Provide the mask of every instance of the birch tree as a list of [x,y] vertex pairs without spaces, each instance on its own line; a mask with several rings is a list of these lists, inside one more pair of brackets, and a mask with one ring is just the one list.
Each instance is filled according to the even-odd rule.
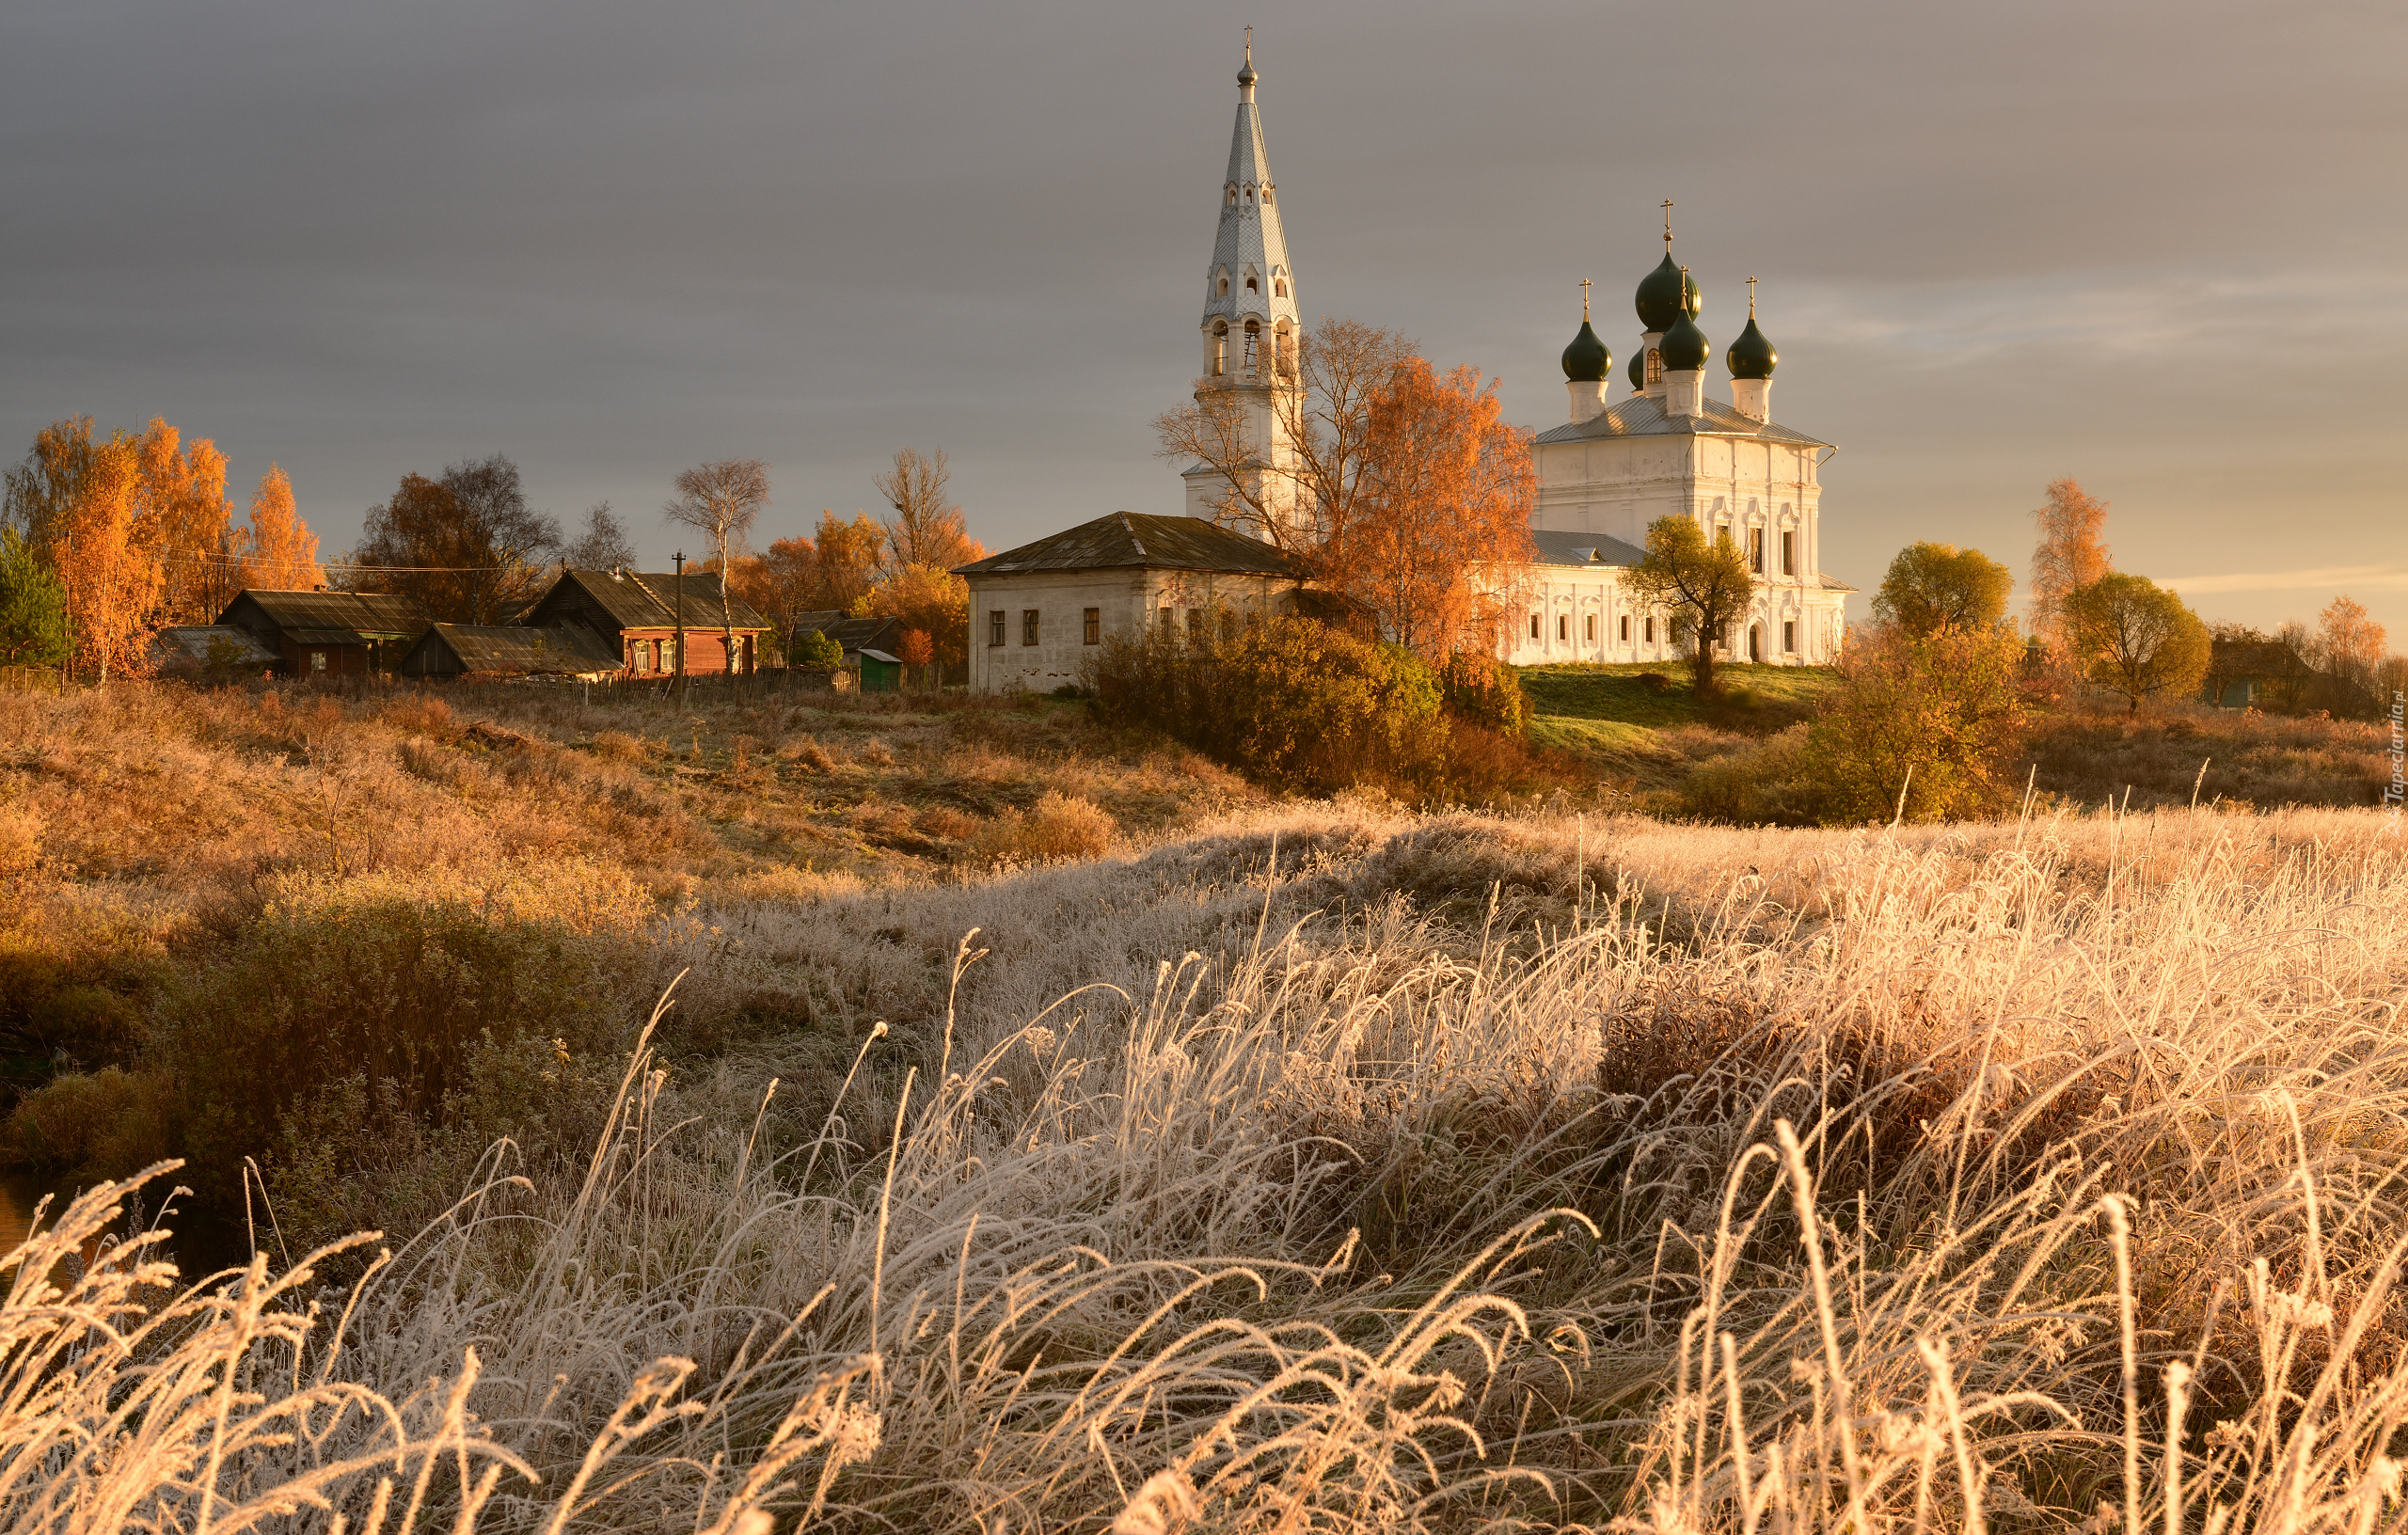
[[717,569],[721,573],[721,614],[727,670],[734,672],[736,654],[733,641],[732,612],[726,600],[728,574],[733,570],[736,557],[743,553],[751,531],[771,495],[768,466],[758,459],[733,459],[704,464],[679,473],[674,483],[678,497],[664,507],[664,516],[670,522],[697,530],[709,541]]

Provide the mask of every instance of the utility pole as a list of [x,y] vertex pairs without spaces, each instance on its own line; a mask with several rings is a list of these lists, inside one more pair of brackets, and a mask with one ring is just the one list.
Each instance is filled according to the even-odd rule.
[[687,681],[687,648],[683,603],[683,565],[686,557],[680,549],[673,557],[675,562],[676,678],[680,709],[686,708],[689,696]]

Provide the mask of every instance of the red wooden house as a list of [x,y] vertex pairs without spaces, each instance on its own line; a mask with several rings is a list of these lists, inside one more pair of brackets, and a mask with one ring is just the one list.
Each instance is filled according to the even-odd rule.
[[[753,672],[760,663],[761,640],[773,627],[739,597],[727,593],[717,572],[690,572],[683,576],[618,570],[567,569],[517,622],[541,628],[573,623],[594,632],[620,657],[624,675],[634,679],[675,673],[675,640],[682,616],[689,676]],[[731,668],[727,637],[732,629],[735,653]]]

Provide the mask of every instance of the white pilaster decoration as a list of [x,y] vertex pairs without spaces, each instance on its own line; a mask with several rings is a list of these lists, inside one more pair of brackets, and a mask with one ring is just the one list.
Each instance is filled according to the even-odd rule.
[[[1277,405],[1297,391],[1297,349],[1303,335],[1295,286],[1254,92],[1259,76],[1252,65],[1249,27],[1244,68],[1237,77],[1239,100],[1201,324],[1205,370],[1196,388],[1199,403],[1216,395],[1234,399],[1242,410],[1250,458],[1257,467],[1259,496],[1276,512],[1292,504],[1295,449]],[[1187,472],[1187,512],[1210,518],[1227,482],[1200,467]]]

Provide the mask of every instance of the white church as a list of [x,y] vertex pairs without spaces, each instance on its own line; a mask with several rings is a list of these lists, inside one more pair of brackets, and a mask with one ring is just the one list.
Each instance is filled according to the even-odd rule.
[[[1800,665],[1828,663],[1839,654],[1846,586],[1819,568],[1819,467],[1836,449],[1769,419],[1769,389],[1779,356],[1755,322],[1752,279],[1748,324],[1724,356],[1730,403],[1705,395],[1710,356],[1698,286],[1672,256],[1668,203],[1664,260],[1639,283],[1634,301],[1643,334],[1628,368],[1628,394],[1611,401],[1613,357],[1587,313],[1561,358],[1570,402],[1568,420],[1533,437],[1535,559],[1504,654],[1511,663],[1674,661],[1680,655],[1667,619],[1624,593],[1619,571],[1640,560],[1648,525],[1666,514],[1685,515],[1743,548],[1759,579],[1751,607],[1717,641],[1729,659]],[[1117,513],[961,567],[971,593],[970,688],[987,691],[1047,690],[1077,680],[1087,648],[1160,626],[1194,639],[1254,614],[1291,610],[1307,574],[1276,547],[1215,521],[1222,497],[1218,472],[1201,464],[1185,471],[1184,516]],[[1294,391],[1303,320],[1260,120],[1249,45],[1206,288],[1196,395],[1237,402],[1261,498],[1277,496],[1298,456],[1279,397]]]

